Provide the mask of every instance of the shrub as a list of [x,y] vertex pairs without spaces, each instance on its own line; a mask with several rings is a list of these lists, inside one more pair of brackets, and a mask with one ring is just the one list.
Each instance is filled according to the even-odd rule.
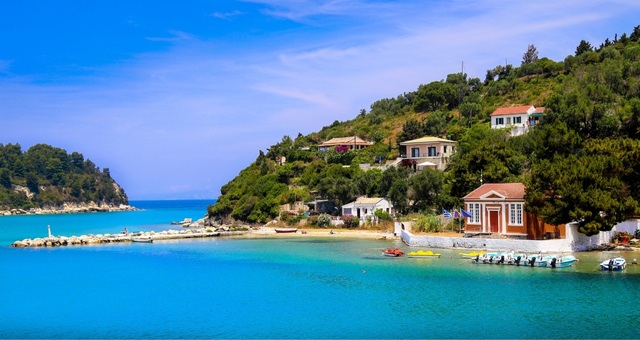
[[317,221],[317,225],[324,228],[329,227],[331,224],[331,216],[327,214],[322,214],[318,216]]
[[351,228],[355,228],[359,226],[360,222],[359,218],[349,215],[347,216],[343,216],[344,226],[344,227],[349,229]]
[[442,231],[442,223],[438,216],[434,215],[424,215],[420,214],[415,223],[416,228],[420,232],[438,232]]

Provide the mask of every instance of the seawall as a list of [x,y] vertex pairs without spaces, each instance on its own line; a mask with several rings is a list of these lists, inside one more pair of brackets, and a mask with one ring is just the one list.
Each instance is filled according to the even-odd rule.
[[[571,252],[597,250],[599,246],[610,243],[616,231],[617,225],[613,230],[605,232],[589,237],[579,232],[575,224],[567,224],[566,228],[566,238],[562,239],[538,240],[513,239],[509,238],[484,238],[448,237],[417,235],[396,226],[396,232],[399,233],[403,241],[409,246],[452,249],[452,248],[469,249],[490,250],[494,251],[507,250],[536,253],[561,252]],[[628,226],[621,224],[620,229],[629,229],[636,224]],[[409,222],[404,222],[405,226]]]

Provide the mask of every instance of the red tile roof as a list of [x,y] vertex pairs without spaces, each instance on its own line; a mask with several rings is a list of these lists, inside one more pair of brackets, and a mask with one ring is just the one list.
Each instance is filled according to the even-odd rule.
[[478,199],[489,192],[494,191],[508,199],[524,198],[525,194],[525,187],[523,183],[487,183],[482,185],[464,197],[464,199]]
[[362,139],[359,137],[351,136],[353,137],[345,137],[333,138],[319,145],[321,147],[325,147],[343,145],[351,145],[370,146],[374,144],[373,142],[366,141]]
[[537,107],[533,113],[544,113],[545,109],[545,107]]
[[496,109],[491,115],[491,116],[502,115],[525,114],[532,106],[530,105],[524,105],[526,106],[521,106],[503,107]]

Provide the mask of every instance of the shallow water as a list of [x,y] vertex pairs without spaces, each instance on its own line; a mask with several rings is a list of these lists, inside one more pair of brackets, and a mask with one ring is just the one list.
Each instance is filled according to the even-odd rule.
[[633,305],[639,297],[640,269],[632,265],[623,273],[598,272],[597,265],[605,255],[601,253],[576,253],[580,261],[571,268],[553,269],[474,264],[458,258],[455,250],[437,250],[444,255],[438,259],[389,258],[382,256],[380,250],[389,247],[409,249],[398,241],[306,238],[216,239],[157,242],[151,244],[113,244],[92,246],[28,249],[0,248],[0,338],[633,338],[638,337],[634,325],[640,314]]

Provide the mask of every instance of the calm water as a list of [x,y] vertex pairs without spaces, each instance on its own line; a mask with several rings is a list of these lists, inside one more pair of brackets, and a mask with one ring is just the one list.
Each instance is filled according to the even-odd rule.
[[[626,273],[601,273],[595,269],[605,254],[579,253],[580,262],[573,268],[553,269],[476,265],[456,258],[457,251],[443,250],[441,259],[384,258],[379,249],[392,246],[405,247],[395,241],[300,238],[279,239],[218,239],[33,249],[15,249],[8,246],[15,239],[27,237],[10,235],[11,240],[0,247],[0,337],[5,338],[637,338],[636,326],[640,313],[635,305],[640,297],[640,269],[631,266]],[[164,202],[146,202],[148,210],[134,213],[67,215],[53,223],[39,215],[16,220],[46,236],[46,224],[42,232],[42,222],[51,224],[55,235],[66,229],[78,234],[93,232],[116,232],[126,226],[131,230],[152,226],[168,228],[167,221],[202,216],[207,203],[193,201],[178,208]],[[14,227],[0,217],[0,233],[15,233]]]

